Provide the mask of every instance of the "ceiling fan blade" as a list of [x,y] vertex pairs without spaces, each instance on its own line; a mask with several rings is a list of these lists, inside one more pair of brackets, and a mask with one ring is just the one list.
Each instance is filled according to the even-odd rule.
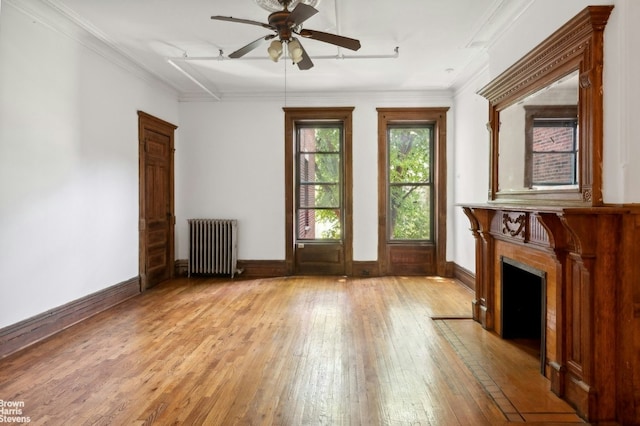
[[306,29],[302,29],[299,34],[303,37],[309,38],[321,41],[332,44],[352,50],[357,51],[361,46],[360,41],[355,39],[350,38],[333,34],[312,30]]
[[299,3],[289,15],[286,20],[286,22],[290,27],[294,27],[301,24],[308,19],[319,12],[312,6],[307,5],[303,3]]
[[275,37],[277,35],[268,35],[260,38],[235,51],[228,56],[235,59],[243,56],[256,48],[261,45],[264,41],[269,40]]
[[[311,69],[314,65],[301,43],[300,46],[301,50],[302,48],[302,60],[297,63],[298,68],[301,70],[306,70]],[[294,38],[294,40],[298,40],[296,39]]]
[[217,16],[211,16],[212,21],[213,20],[217,20],[230,22],[241,23],[260,26],[268,29],[275,30],[275,28],[268,24],[259,22],[257,21],[236,18],[216,15]]

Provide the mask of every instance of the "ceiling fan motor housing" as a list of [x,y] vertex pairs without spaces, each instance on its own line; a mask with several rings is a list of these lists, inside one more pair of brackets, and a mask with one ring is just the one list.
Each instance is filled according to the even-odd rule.
[[275,28],[281,41],[287,41],[291,40],[291,28],[287,19],[291,13],[285,9],[286,10],[271,13],[268,18],[269,25]]

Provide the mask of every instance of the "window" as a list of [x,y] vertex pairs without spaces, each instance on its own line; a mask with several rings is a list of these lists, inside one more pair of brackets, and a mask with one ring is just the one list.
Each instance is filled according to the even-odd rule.
[[353,225],[352,192],[353,182],[352,159],[352,121],[353,107],[333,107],[291,108],[285,107],[285,148],[285,203],[286,209],[285,274],[351,275],[353,268]]
[[447,107],[429,107],[425,108],[377,108],[378,118],[378,258],[380,275],[447,275],[446,248],[446,125]]
[[578,184],[577,166],[578,152],[578,131],[577,108],[573,106],[526,106],[526,130],[525,183],[526,188],[553,186],[573,186]]
[[432,159],[434,124],[390,124],[387,129],[388,193],[388,208],[387,235],[389,240],[422,240],[431,241],[433,237],[433,227],[432,212],[433,198]]
[[296,184],[298,197],[296,201],[297,233],[296,240],[340,240],[342,236],[342,179],[342,146],[343,132],[342,123],[322,123],[304,122],[296,124],[296,153],[297,165]]

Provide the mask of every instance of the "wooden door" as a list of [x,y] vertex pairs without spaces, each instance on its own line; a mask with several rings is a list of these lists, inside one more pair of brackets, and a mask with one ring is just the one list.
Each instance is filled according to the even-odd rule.
[[175,224],[174,207],[174,172],[173,167],[174,139],[174,133],[176,126],[139,111],[139,164],[140,220],[139,224],[140,244],[140,266],[141,288],[144,290],[172,277],[174,273],[174,228]]

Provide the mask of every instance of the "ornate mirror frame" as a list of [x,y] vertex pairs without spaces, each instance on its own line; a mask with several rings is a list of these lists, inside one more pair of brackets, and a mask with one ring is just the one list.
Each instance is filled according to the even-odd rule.
[[[489,101],[489,127],[491,144],[489,201],[506,203],[599,206],[603,204],[602,187],[603,115],[602,83],[603,63],[603,33],[613,6],[590,6],[586,8],[526,55],[484,87],[478,93]],[[508,193],[499,191],[498,178],[500,111],[551,84],[577,69],[579,74],[578,105],[578,165],[579,176],[577,189],[562,189],[526,190]]]

